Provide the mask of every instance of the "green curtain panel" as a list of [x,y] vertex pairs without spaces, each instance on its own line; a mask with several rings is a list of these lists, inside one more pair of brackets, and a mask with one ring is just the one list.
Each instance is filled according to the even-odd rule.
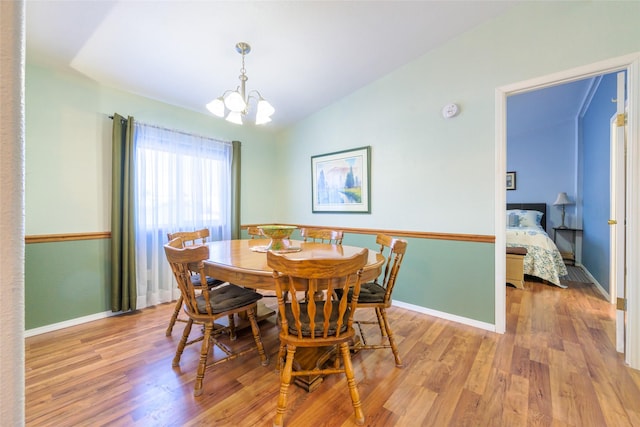
[[232,208],[231,217],[231,239],[240,239],[240,197],[241,157],[241,141],[232,141],[233,152],[232,156],[231,175],[231,183],[232,187],[231,192],[232,197],[231,210]]
[[112,164],[112,215],[111,238],[112,271],[111,284],[111,308],[112,312],[135,310],[137,298],[136,275],[135,265],[134,224],[135,219],[134,212],[134,141],[133,137],[134,125],[133,116],[127,119],[115,113],[113,119]]

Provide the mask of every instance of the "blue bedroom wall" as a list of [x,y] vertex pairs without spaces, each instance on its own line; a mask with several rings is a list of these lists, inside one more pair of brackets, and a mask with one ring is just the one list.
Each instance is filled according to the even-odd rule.
[[[540,123],[538,127],[532,128],[527,127],[523,129],[519,116],[510,114],[510,105],[513,101],[510,96],[507,103],[507,171],[516,171],[516,190],[507,190],[507,203],[547,203],[547,231],[551,234],[552,227],[561,225],[561,215],[560,210],[552,206],[558,193],[562,191],[567,192],[571,200],[575,200],[576,176],[577,178],[576,154],[577,136],[575,120],[567,120],[557,123]],[[575,218],[575,206],[568,206],[565,221],[569,226]],[[529,108],[534,109],[546,108],[533,101]]]
[[586,111],[581,120],[582,132],[584,176],[582,185],[583,203],[583,226],[582,263],[604,289],[609,292],[610,288],[609,279],[609,227],[607,223],[609,216],[610,184],[610,121],[616,110],[616,104],[610,101],[616,98],[616,73],[603,76]]

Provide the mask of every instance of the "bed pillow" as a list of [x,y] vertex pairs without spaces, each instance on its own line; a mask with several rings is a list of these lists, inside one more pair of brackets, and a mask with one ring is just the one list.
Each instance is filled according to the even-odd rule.
[[541,227],[541,221],[543,214],[542,212],[531,210],[519,210],[517,214],[519,219],[518,220],[519,227]]
[[510,228],[519,227],[519,216],[516,212],[509,210],[508,209],[506,219],[507,227],[512,227]]

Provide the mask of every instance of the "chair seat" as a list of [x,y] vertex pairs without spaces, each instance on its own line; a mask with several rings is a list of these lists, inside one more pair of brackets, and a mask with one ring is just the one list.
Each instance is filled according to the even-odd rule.
[[[380,285],[376,283],[372,282],[364,283],[361,286],[360,294],[357,302],[363,304],[368,303],[384,303],[384,299],[386,291],[386,289]],[[342,294],[342,290],[339,289],[335,291],[339,299]],[[352,296],[352,292],[350,289],[348,295],[348,300],[351,301]]]
[[[321,337],[323,334],[323,323],[324,317],[323,313],[324,305],[324,301],[316,301],[315,327],[315,337]],[[311,336],[310,320],[307,311],[307,307],[308,303],[300,303],[300,320],[302,328],[302,336],[307,337]],[[335,336],[337,331],[338,309],[338,301],[332,301],[332,309],[329,321],[328,336]],[[285,311],[288,324],[288,329],[290,334],[297,335],[298,331],[294,315],[291,308],[291,303],[285,305]],[[343,316],[340,333],[347,331],[347,322],[350,311],[348,307]]]
[[[251,290],[243,288],[233,284],[216,288],[209,292],[209,297],[212,313],[215,314],[221,313],[246,306],[261,299],[262,295]],[[206,314],[206,301],[203,295],[196,296],[198,310],[202,314]]]
[[[215,287],[221,285],[225,283],[224,281],[207,276],[206,277],[206,281],[209,288]],[[191,280],[195,287],[196,286],[201,286],[201,280],[199,276],[197,275],[193,275],[192,277],[191,275]]]
[[[372,282],[361,284],[361,289],[360,294],[358,300],[359,303],[383,303],[384,301],[386,289],[379,284]],[[351,291],[349,296],[351,298]]]

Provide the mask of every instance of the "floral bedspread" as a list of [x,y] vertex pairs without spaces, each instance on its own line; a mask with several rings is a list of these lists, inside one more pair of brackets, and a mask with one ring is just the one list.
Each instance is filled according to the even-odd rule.
[[508,227],[506,235],[507,247],[524,247],[529,251],[524,258],[524,273],[533,276],[541,278],[562,288],[568,287],[561,283],[560,278],[568,274],[567,270],[560,253],[557,247],[553,241],[541,228],[514,228]]

